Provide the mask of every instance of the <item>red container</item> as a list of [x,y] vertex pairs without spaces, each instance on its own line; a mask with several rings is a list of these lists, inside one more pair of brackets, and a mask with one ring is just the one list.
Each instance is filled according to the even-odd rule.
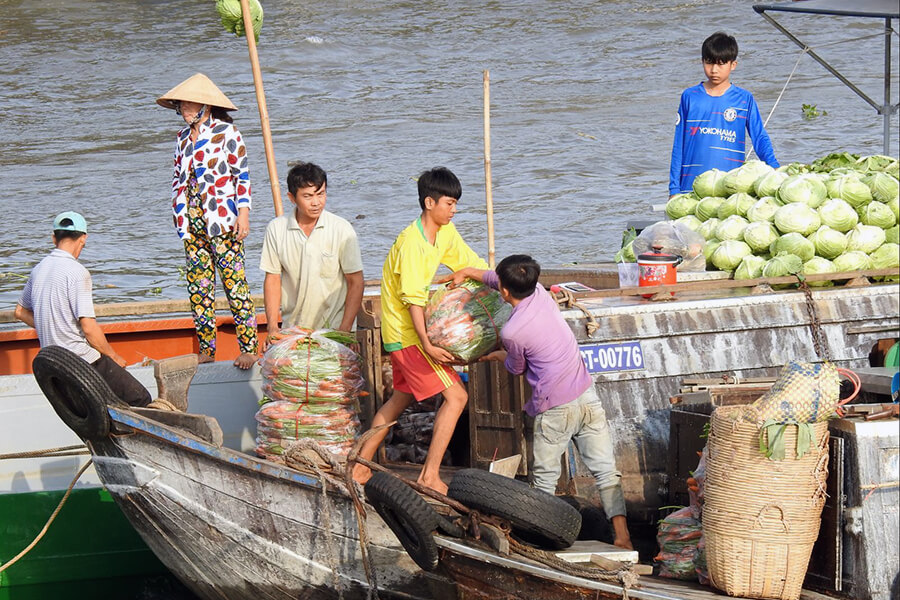
[[[645,253],[638,255],[637,260],[639,268],[639,287],[677,284],[676,266],[684,260],[681,256],[662,252],[662,246],[652,246],[652,252]],[[654,293],[641,295],[645,298],[651,298]]]

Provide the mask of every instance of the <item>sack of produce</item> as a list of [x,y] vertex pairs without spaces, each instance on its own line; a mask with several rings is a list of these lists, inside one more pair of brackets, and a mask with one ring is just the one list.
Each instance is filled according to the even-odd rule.
[[290,443],[303,438],[313,439],[326,449],[336,454],[346,455],[360,430],[358,399],[365,385],[358,354],[345,345],[355,343],[355,337],[348,333],[328,330],[313,330],[297,327],[278,332],[270,337],[273,342],[262,358],[261,365],[263,399],[256,417],[258,424],[257,455],[281,463],[281,455]]
[[464,362],[472,362],[499,347],[500,331],[512,312],[512,307],[502,299],[499,293],[480,283],[469,280],[453,289],[445,285],[437,289],[431,296],[425,309],[425,314],[427,334],[431,343],[448,351],[456,358]]
[[679,509],[660,521],[657,538],[660,551],[653,559],[659,566],[659,576],[668,578],[684,580],[697,580],[697,569],[700,562],[700,551],[699,544],[702,534],[701,523],[690,506]]
[[661,221],[647,227],[632,241],[632,248],[635,256],[649,252],[655,246],[661,246],[664,253],[674,254],[682,257],[683,261],[678,267],[678,271],[702,271],[706,269],[706,259],[702,252],[705,241],[704,236],[681,223]]
[[777,380],[765,394],[753,403],[745,414],[745,418],[759,424],[769,421],[781,424],[786,423],[810,423],[826,421],[834,414],[840,400],[840,377],[836,366],[831,362],[817,363],[795,362],[791,361],[783,367]]

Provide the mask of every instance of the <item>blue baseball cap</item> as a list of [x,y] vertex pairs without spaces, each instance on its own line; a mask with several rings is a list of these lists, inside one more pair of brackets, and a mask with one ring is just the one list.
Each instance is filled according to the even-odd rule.
[[87,233],[87,225],[83,216],[76,212],[70,211],[59,213],[56,217],[53,224],[53,230],[56,231],[60,230]]

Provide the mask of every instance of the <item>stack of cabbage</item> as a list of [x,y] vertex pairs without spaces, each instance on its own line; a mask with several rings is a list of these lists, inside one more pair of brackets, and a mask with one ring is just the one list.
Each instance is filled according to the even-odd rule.
[[809,274],[900,267],[898,236],[898,159],[880,155],[863,157],[846,153],[834,153],[806,165],[794,162],[774,170],[762,161],[752,160],[728,172],[712,169],[695,178],[692,193],[675,195],[665,206],[668,217],[697,230],[707,241],[704,250],[710,268],[734,272],[734,279],[774,277],[797,273]]

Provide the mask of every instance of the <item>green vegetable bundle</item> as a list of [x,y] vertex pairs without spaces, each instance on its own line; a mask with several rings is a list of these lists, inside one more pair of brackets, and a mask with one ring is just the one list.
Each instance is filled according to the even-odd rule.
[[[750,161],[728,172],[711,169],[696,177],[692,193],[675,195],[666,205],[666,213],[672,219],[689,226],[706,240],[703,250],[709,267],[726,271],[741,270],[735,277],[748,278],[751,274],[844,272],[894,264],[893,252],[898,240],[900,213],[900,187],[897,158],[882,155],[862,156],[838,151],[818,159],[809,164],[791,163],[776,170],[759,161]],[[760,257],[764,262],[743,260],[748,256]],[[779,253],[790,254],[793,258],[777,258]],[[795,258],[803,262],[798,268]]]

